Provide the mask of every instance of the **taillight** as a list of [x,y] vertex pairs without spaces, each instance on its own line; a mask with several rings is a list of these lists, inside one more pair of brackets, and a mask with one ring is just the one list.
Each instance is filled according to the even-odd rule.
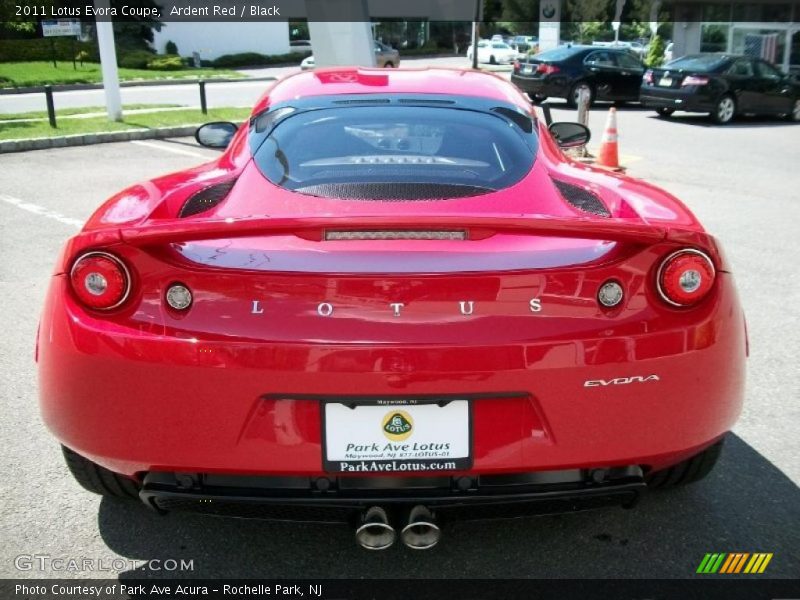
[[653,84],[653,72],[652,70],[648,70],[644,73],[643,77],[643,81],[648,84]]
[[682,87],[693,86],[702,86],[707,85],[709,81],[709,77],[695,76],[689,75],[684,78],[681,84]]
[[715,277],[715,270],[711,260],[705,253],[692,249],[684,249],[673,253],[666,257],[659,268],[657,275],[657,287],[660,294],[665,301],[674,306],[684,307],[693,305],[701,301],[710,291],[713,285]]
[[560,68],[554,65],[540,63],[537,68],[537,72],[547,75],[559,72]]
[[78,258],[74,264],[70,273],[70,279],[73,290],[80,300],[88,307],[98,310],[107,310],[112,309],[122,304],[128,296],[130,289],[130,276],[128,270],[121,260],[110,254],[103,252],[90,252]]

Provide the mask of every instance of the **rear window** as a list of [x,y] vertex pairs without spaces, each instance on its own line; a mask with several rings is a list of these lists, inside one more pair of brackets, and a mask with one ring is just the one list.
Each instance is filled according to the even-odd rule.
[[499,190],[518,182],[532,168],[535,152],[535,134],[524,130],[508,118],[474,110],[413,106],[352,106],[311,110],[290,116],[277,125],[256,152],[255,161],[265,177],[277,185],[306,194],[331,197],[369,199],[425,199],[468,196]]
[[536,59],[544,61],[560,61],[568,59],[576,55],[582,51],[580,48],[568,47],[562,47],[538,53],[535,57]]
[[693,71],[707,72],[714,71],[727,61],[726,57],[712,54],[705,55],[690,55],[679,58],[668,63],[666,67],[673,69],[677,69]]

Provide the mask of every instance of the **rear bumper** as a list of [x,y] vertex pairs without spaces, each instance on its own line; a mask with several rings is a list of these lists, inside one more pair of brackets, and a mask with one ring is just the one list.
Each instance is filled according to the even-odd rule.
[[565,98],[568,96],[570,88],[569,83],[563,77],[559,78],[554,78],[547,76],[540,78],[526,77],[512,72],[511,79],[512,83],[516,85],[522,91],[532,95],[538,95],[550,97]]
[[648,108],[671,108],[675,110],[679,110],[691,112],[711,112],[714,108],[713,98],[692,91],[685,88],[678,89],[660,88],[644,85],[640,91],[640,101],[642,105]]
[[618,505],[629,507],[634,505],[645,488],[641,468],[632,466],[600,471],[571,470],[495,476],[414,478],[394,478],[390,489],[382,479],[342,477],[325,478],[324,490],[316,478],[231,477],[202,474],[150,473],[145,477],[140,497],[150,507],[158,511],[190,511],[221,516],[232,516],[278,520],[322,522],[354,522],[363,510],[376,504],[396,512],[419,503],[431,507],[440,519],[476,519],[509,518],[538,514],[559,513]]
[[[744,385],[745,337],[742,315],[730,275],[720,273],[714,297],[689,315],[672,315],[669,326],[615,329],[613,321],[589,337],[573,336],[526,342],[414,344],[298,343],[194,338],[167,334],[157,328],[144,330],[110,326],[75,306],[62,275],[53,279],[40,326],[38,349],[41,405],[44,421],[61,443],[111,471],[138,478],[149,472],[188,472],[221,474],[323,476],[321,400],[370,395],[388,399],[426,396],[470,399],[472,407],[472,467],[466,474],[494,474],[636,465],[659,470],[693,455],[731,429],[741,409]],[[631,377],[652,375],[658,379],[626,381]]]

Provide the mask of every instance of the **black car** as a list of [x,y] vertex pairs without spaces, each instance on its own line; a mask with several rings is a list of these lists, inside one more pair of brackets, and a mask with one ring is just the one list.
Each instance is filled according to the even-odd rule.
[[737,114],[761,114],[784,115],[794,121],[800,121],[800,85],[796,79],[784,74],[768,62],[744,56],[724,54],[698,54],[681,57],[660,68],[649,69],[644,75],[640,96],[641,102],[647,107],[654,108],[660,116],[668,117],[676,110],[709,113],[714,122],[722,124],[732,121]]
[[625,101],[638,101],[642,77],[645,69],[639,58],[628,49],[591,46],[562,46],[521,60],[514,64],[511,80],[535,101],[541,101],[548,97],[565,98],[571,106],[576,106],[583,89],[590,92],[590,103],[596,100]]

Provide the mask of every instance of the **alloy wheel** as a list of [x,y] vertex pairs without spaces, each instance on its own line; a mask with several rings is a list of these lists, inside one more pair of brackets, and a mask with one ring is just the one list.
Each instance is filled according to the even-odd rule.
[[724,96],[718,103],[716,109],[716,120],[720,123],[727,123],[733,119],[735,108],[735,101],[729,96]]
[[796,122],[800,122],[800,99],[796,99],[794,103],[791,115],[791,119]]

